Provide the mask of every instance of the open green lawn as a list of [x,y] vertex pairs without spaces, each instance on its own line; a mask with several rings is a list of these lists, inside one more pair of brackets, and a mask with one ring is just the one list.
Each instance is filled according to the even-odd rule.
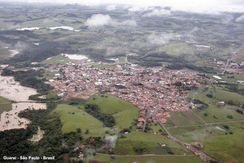
[[[218,98],[225,98],[221,89],[217,88],[215,91],[216,95],[213,99],[206,96],[209,90],[208,91],[201,89],[193,92],[190,96],[200,100],[210,106],[206,109],[200,110],[196,109],[188,112],[176,113],[171,113],[171,116],[165,125],[171,134],[181,140],[188,143],[201,142],[204,146],[203,150],[210,155],[219,161],[224,162],[229,160],[234,161],[241,161],[244,159],[242,154],[244,145],[244,129],[243,116],[227,106],[218,107],[216,104],[219,100]],[[109,162],[124,163],[135,161],[144,162],[196,162],[202,162],[198,158],[194,156],[183,147],[164,136],[158,134],[160,127],[154,124],[150,124],[151,130],[146,133],[138,131],[133,127],[130,133],[121,138],[118,139],[114,152],[115,153],[114,158],[106,154],[97,154],[93,159]],[[59,104],[57,108],[54,110],[53,114],[57,113],[60,117],[61,121],[63,124],[63,132],[75,131],[78,127],[84,133],[88,128],[90,133],[86,136],[101,136],[105,135],[105,131],[112,131],[108,128],[104,128],[102,122],[85,112],[83,104],[73,106],[65,104]],[[98,105],[103,113],[112,114],[116,120],[116,127],[121,128],[128,128],[137,116],[138,112],[137,108],[131,104],[113,96],[105,94],[106,95],[97,95],[93,96],[86,101],[86,104],[90,103]],[[138,150],[134,149],[138,149],[142,150],[142,155],[138,158]],[[158,143],[164,143],[167,147],[161,147]],[[233,115],[232,119],[228,118],[227,115]],[[236,99],[235,95],[228,97]],[[228,129],[224,127],[228,125]]]
[[54,64],[64,64],[69,62],[70,60],[70,59],[66,57],[61,55],[56,55],[58,56],[54,56],[45,60],[40,63],[45,64],[49,64],[47,65]]
[[194,142],[202,142],[202,143],[208,138],[211,136],[221,135],[225,135],[226,131],[227,132],[222,126],[223,125],[215,125],[211,126],[203,126],[181,127],[177,128],[171,127],[173,128],[168,128],[168,130],[171,134],[175,136],[181,140],[182,140],[189,143]]
[[[242,96],[236,93],[226,91],[218,87],[215,87],[215,89],[211,87],[206,90],[204,88],[196,91],[192,92],[189,96],[195,99],[198,99],[210,106],[206,109],[202,110],[195,109],[193,110],[196,115],[202,118],[205,122],[209,123],[216,122],[220,122],[237,121],[244,120],[244,116],[238,113],[231,107],[227,105],[225,106],[217,106],[218,101],[223,101],[232,100],[235,102],[239,102],[244,101],[244,96]],[[214,98],[210,98],[205,95],[209,93],[212,92]],[[228,118],[228,116],[232,116],[234,118]]]
[[[84,111],[84,104],[78,105],[59,104],[55,110],[54,110],[53,114],[56,113],[59,115],[63,125],[63,129],[62,127],[63,132],[67,132],[74,131],[78,128],[81,128],[84,133],[87,129],[89,130],[89,134],[87,135],[94,136],[103,136],[105,133],[105,131],[111,131],[112,129],[104,127],[102,122],[97,119]],[[95,95],[86,101],[87,105],[88,103],[97,104],[101,110],[101,112],[108,114],[112,114],[114,117],[116,121],[116,126],[114,127],[121,129],[125,128],[129,128],[134,120],[135,119],[136,119],[138,114],[138,110],[134,105],[114,96],[108,95]]]
[[97,154],[94,158],[94,160],[104,161],[108,163],[130,163],[134,162],[145,163],[199,163],[203,162],[196,157],[197,156],[189,156],[191,155],[186,156],[182,156],[166,155],[143,155],[137,156],[139,155],[130,156],[126,156],[120,155],[122,156],[115,155],[112,160],[111,155],[101,154]]
[[172,112],[170,113],[170,117],[167,121],[166,126],[173,126],[190,125],[196,125],[204,123],[202,119],[195,115],[192,111],[187,111],[189,112]]
[[11,110],[12,106],[10,101],[9,100],[5,98],[0,96],[0,114],[5,111],[7,111]]
[[[190,127],[170,128],[168,129],[170,133],[179,139],[189,143],[197,142],[201,142],[204,146],[203,150],[211,156],[215,158],[220,162],[224,162],[228,160],[241,162],[244,158],[242,154],[244,150],[244,123],[237,123],[231,124],[223,124],[209,126],[203,127],[205,126],[199,127]],[[225,129],[223,125],[227,125],[230,129]]]
[[106,95],[95,95],[88,99],[87,103],[95,104],[98,105],[102,112],[108,114],[112,114],[114,117],[116,121],[116,126],[120,128],[128,128],[137,117],[138,113],[138,109],[132,104],[121,99],[117,97],[105,94]]
[[217,100],[224,101],[226,102],[232,100],[235,105],[239,105],[240,103],[244,103],[244,96],[241,95],[237,93],[227,91],[218,87],[214,90],[216,91],[213,91],[213,95]]
[[[138,148],[144,148],[144,152],[142,153],[149,154],[171,154],[173,153],[177,155],[183,155],[189,153],[183,149],[183,147],[172,141],[166,137],[159,134],[155,134],[151,132],[150,133],[146,133],[138,131],[133,131],[127,135],[123,138],[119,139],[116,145],[115,150],[115,154],[127,154],[131,155],[132,154],[136,154],[135,150],[133,149]],[[161,147],[158,143],[162,143],[166,144],[166,147]]]
[[[104,135],[106,130],[108,130],[108,129],[103,127],[103,123],[98,120],[84,111],[82,106],[81,105],[78,109],[78,106],[74,106],[63,104],[59,104],[56,109],[51,113],[54,114],[58,114],[60,117],[62,124],[63,124],[62,129],[63,132],[66,133],[73,131],[77,131],[75,130],[79,128],[83,131],[81,132],[84,133],[87,129],[89,130],[89,134],[87,134],[87,136],[102,136]],[[84,134],[81,135],[86,136],[85,134]]]
[[46,97],[48,99],[52,99],[57,98],[57,93],[54,91],[49,91]]
[[[215,158],[221,162],[225,162],[229,160],[235,162],[242,162],[244,159],[243,155],[244,147],[244,116],[236,112],[235,110],[238,106],[232,106],[228,105],[222,106],[217,106],[217,102],[222,101],[232,100],[237,103],[244,101],[244,97],[236,93],[230,92],[221,88],[216,86],[215,88],[211,87],[207,89],[200,89],[191,93],[189,96],[195,99],[198,99],[205,103],[209,105],[209,107],[205,109],[201,110],[197,109],[193,109],[192,119],[184,114],[186,113],[171,113],[171,116],[168,121],[165,125],[170,133],[174,136],[183,141],[190,143],[197,142],[201,142],[204,146],[203,150],[211,156]],[[214,98],[210,98],[205,95],[212,92]],[[198,124],[197,118],[202,120]],[[224,128],[228,125],[228,129]]]
[[226,81],[230,83],[235,83],[239,80],[243,81],[244,79],[244,75],[234,74],[225,74],[223,75],[217,75],[219,76],[223,79],[222,80]]
[[209,137],[206,140],[205,138],[204,145],[205,143],[204,151],[218,159],[220,162],[224,162],[228,160],[232,161],[233,162],[243,162],[244,160],[244,154],[243,156],[244,148],[244,123],[238,123],[240,124],[230,125],[230,131],[234,133],[230,134],[228,134],[226,135],[222,134]]

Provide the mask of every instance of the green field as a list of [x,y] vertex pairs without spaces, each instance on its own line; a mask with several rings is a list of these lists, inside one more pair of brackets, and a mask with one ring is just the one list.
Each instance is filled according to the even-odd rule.
[[[219,106],[216,104],[220,101],[227,101],[231,100],[235,103],[239,103],[244,101],[244,96],[242,96],[236,93],[230,92],[218,87],[212,88],[211,87],[207,89],[207,90],[203,88],[193,92],[190,95],[191,98],[198,99],[210,106],[206,109],[202,110],[194,109],[193,112],[198,116],[208,123],[220,122],[237,121],[244,120],[244,116],[236,112],[234,108],[238,106],[231,106],[227,105],[223,106]],[[213,94],[213,98],[210,98],[206,96],[206,95],[211,92]],[[229,114],[233,117],[232,119],[228,118]]]
[[[204,146],[203,151],[204,151],[216,159],[221,162],[225,162],[229,160],[235,162],[240,162],[244,160],[244,158],[242,154],[244,150],[244,116],[240,114],[235,111],[238,107],[238,106],[227,105],[223,106],[219,106],[216,104],[220,101],[227,101],[232,100],[234,104],[239,104],[240,102],[244,102],[244,97],[236,93],[228,91],[220,87],[214,86],[216,87],[203,88],[190,93],[189,97],[200,100],[205,103],[208,104],[208,108],[200,110],[201,109],[194,109],[191,111],[183,113],[170,113],[171,116],[165,125],[168,130],[172,135],[185,142],[191,143],[196,142],[201,142]],[[206,95],[211,93],[214,97],[207,97]]]
[[216,92],[215,91],[213,95],[217,98],[215,99],[217,99],[221,101],[221,100],[226,102],[231,100],[236,105],[241,104],[239,103],[244,103],[244,96],[240,95],[236,93],[230,92],[223,89],[217,89]]
[[[116,145],[115,149],[115,153],[118,154],[122,155],[122,154],[126,155],[130,155],[137,154],[134,149],[137,148],[142,148],[144,149],[143,153],[146,154],[158,154],[167,155],[171,154],[182,155],[188,154],[188,152],[181,147],[181,146],[167,138],[167,137],[160,135],[159,133],[155,134],[153,132],[147,133],[142,132],[138,131],[133,131],[127,135],[123,138],[119,139]],[[163,143],[167,145],[163,147],[162,148],[159,144],[159,143]]]
[[[123,128],[129,128],[137,116],[138,112],[137,108],[131,104],[113,96],[105,94],[106,95],[96,95],[92,97],[85,102],[78,105],[59,104],[56,108],[51,114],[57,114],[60,118],[63,125],[62,128],[63,133],[67,133],[72,131],[76,131],[79,127],[82,131],[82,135],[85,137],[94,136],[104,136],[106,131],[113,132],[111,128],[105,128],[102,122],[98,120],[84,111],[84,104],[90,103],[98,105],[102,112],[107,114],[111,114],[115,117],[116,121],[116,128],[122,129]],[[154,124],[150,124],[151,130],[146,133],[139,131],[134,127],[131,128],[131,132],[119,138],[114,149],[115,156],[116,162],[128,162],[132,161],[136,159],[142,162],[145,162],[150,160],[156,162],[172,159],[176,161],[179,160],[178,157],[182,159],[186,162],[191,159],[194,162],[200,162],[198,158],[195,157],[190,153],[183,147],[169,139],[165,136],[163,136],[158,132],[160,128],[159,126]],[[110,156],[105,154],[98,154],[94,159],[100,160],[100,161],[105,159],[106,161],[110,162]],[[139,152],[134,149],[143,149],[142,153],[145,154],[143,157],[136,156]],[[159,143],[165,144],[167,146],[161,147]],[[87,130],[89,130],[88,134],[83,133]]]
[[58,56],[54,56],[43,61],[40,63],[49,65],[52,64],[64,64],[69,62],[70,60],[70,59],[66,57],[61,55],[56,55]]
[[206,140],[205,138],[204,145],[205,143],[204,151],[218,159],[221,162],[225,162],[226,160],[230,160],[234,162],[242,162],[244,159],[244,154],[243,156],[244,148],[244,123],[241,123],[237,124],[230,125],[229,124],[230,128],[229,130],[233,133],[231,134],[226,134],[228,135],[222,134],[221,134],[214,136],[208,137]]
[[3,97],[0,96],[0,114],[5,111],[8,111],[12,109],[12,107],[11,102],[7,99]]
[[195,115],[194,112],[190,111],[188,112],[176,112],[170,113],[170,117],[167,121],[166,126],[172,127],[171,126],[192,125],[198,125],[203,123],[203,120]]
[[[63,125],[62,130],[65,133],[72,131],[74,131],[78,128],[79,128],[83,131],[89,130],[89,134],[87,136],[104,136],[106,131],[111,131],[112,129],[104,127],[102,122],[97,119],[84,111],[84,104],[78,105],[59,104],[57,107],[54,111],[53,114],[58,114],[60,118]],[[94,104],[98,105],[101,110],[101,112],[108,114],[110,114],[114,117],[116,121],[115,128],[121,129],[125,128],[129,128],[134,120],[135,119],[137,118],[138,110],[136,107],[129,103],[121,99],[114,96],[108,95],[95,95],[86,101],[86,103]]]
[[[87,113],[85,112],[83,107],[82,106],[78,107],[79,106],[74,106],[63,104],[59,104],[56,109],[51,113],[54,114],[58,114],[61,120],[63,127],[62,125],[62,129],[63,133],[67,133],[73,131],[77,131],[75,130],[79,128],[82,130],[82,134],[83,133],[87,130],[89,130],[89,134],[87,134],[87,136],[103,136],[104,135],[106,130],[108,130],[108,129],[103,127],[103,123],[98,120]],[[85,134],[82,135],[84,135],[86,136]]]
[[183,156],[165,155],[166,156],[158,155],[142,155],[138,156],[138,155],[125,156],[121,155],[122,156],[117,155],[113,155],[112,159],[110,155],[102,154],[98,154],[94,157],[94,160],[106,161],[104,162],[108,163],[130,163],[134,162],[145,163],[199,163],[203,162],[200,160],[195,156]]
[[[93,136],[104,136],[106,131],[112,132],[113,129],[104,127],[102,122],[98,120],[84,111],[84,104],[97,104],[103,113],[114,115],[116,122],[115,128],[119,129],[131,127],[131,132],[119,138],[113,151],[115,156],[104,154],[98,154],[90,159],[95,159],[100,161],[125,163],[134,161],[145,162],[168,162],[170,159],[170,162],[202,162],[198,158],[194,156],[183,147],[164,136],[158,133],[160,126],[153,124],[149,124],[150,130],[146,133],[139,131],[132,125],[137,116],[138,112],[137,108],[131,104],[116,97],[106,94],[99,94],[91,97],[86,101],[78,105],[59,104],[52,114],[59,114],[63,126],[61,130],[65,133],[72,131],[76,131],[77,127],[81,129],[84,137]],[[199,99],[210,106],[204,110],[194,109],[188,112],[174,112],[170,113],[170,117],[165,126],[172,135],[185,142],[189,143],[200,142],[204,146],[202,150],[219,161],[223,162],[229,160],[235,162],[243,160],[243,156],[241,151],[243,151],[244,143],[243,139],[244,135],[244,117],[228,105],[224,106],[217,106],[217,102],[224,99],[241,100],[242,96],[222,89],[218,87],[214,89],[213,98],[206,97],[206,94],[213,90],[213,88],[196,90],[189,95],[191,98]],[[158,143],[164,143],[167,146],[161,147]],[[84,134],[85,130],[89,130],[89,134]],[[224,95],[226,92],[231,94],[226,97]],[[228,115],[232,115],[232,119],[228,118]]]
[[132,104],[121,99],[117,97],[105,94],[106,95],[95,95],[88,99],[87,103],[94,104],[98,105],[101,110],[101,112],[108,114],[112,114],[114,117],[116,122],[116,126],[119,128],[128,128],[134,121],[135,118],[136,120],[138,113],[138,109]]
[[[236,123],[230,124],[232,123],[228,124],[223,124],[207,126],[197,127],[188,127],[172,128],[168,128],[169,132],[173,135],[177,137],[179,139],[189,143],[198,142],[202,143],[204,146],[203,150],[211,156],[215,158],[219,161],[224,162],[228,160],[235,161],[239,161],[239,162],[244,159],[242,153],[244,150],[244,140],[243,142],[244,134],[244,123]],[[224,125],[229,127],[228,129],[224,128]]]

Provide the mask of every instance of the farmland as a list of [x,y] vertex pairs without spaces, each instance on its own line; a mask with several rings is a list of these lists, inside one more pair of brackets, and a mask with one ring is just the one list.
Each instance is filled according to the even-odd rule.
[[[171,116],[165,125],[169,132],[176,137],[181,140],[189,143],[193,143],[198,142],[203,144],[203,151],[204,151],[218,160],[222,162],[227,160],[231,160],[234,162],[239,162],[244,159],[240,151],[243,151],[243,131],[244,119],[243,115],[235,111],[242,102],[243,104],[244,97],[236,93],[227,90],[221,87],[215,86],[210,86],[191,92],[190,97],[196,99],[200,100],[206,104],[208,104],[208,107],[203,109],[193,108],[191,111],[182,113],[171,113]],[[228,101],[233,101],[232,105],[227,104],[225,105],[218,105],[218,101],[223,101],[228,103]],[[211,93],[212,96],[208,97],[207,95]]]
[[[167,137],[161,135],[158,131],[146,133],[135,131],[133,131],[124,137],[118,140],[115,150],[115,153],[118,154],[123,155],[121,154],[128,155],[138,154],[136,150],[134,149],[139,148],[143,149],[142,153],[140,154],[146,154],[171,155],[185,155],[189,153],[181,147],[181,146],[167,138]],[[160,143],[166,144],[166,146],[162,147],[161,148]]]
[[181,162],[182,163],[201,163],[201,159],[200,161],[197,157],[191,155],[187,156],[183,156],[165,155],[140,155],[139,157],[135,155],[123,156],[125,155],[114,155],[112,156],[104,154],[97,154],[93,159],[99,160],[107,162],[126,163],[130,163],[136,161],[140,162],[141,163],[149,163],[147,162],[154,163],[159,163],[164,162],[177,163]]
[[[89,156],[87,159],[96,159],[101,160],[111,161],[111,156],[119,162],[129,162],[133,160],[141,160],[142,162],[147,161],[152,159],[156,161],[162,160],[175,159],[175,162],[180,159],[186,162],[189,160],[193,160],[193,162],[202,162],[198,159],[180,145],[160,134],[160,126],[152,123],[149,127],[152,128],[146,133],[142,132],[136,129],[133,122],[137,115],[137,108],[131,104],[124,101],[116,97],[112,96],[108,94],[100,94],[92,96],[90,99],[80,103],[59,104],[56,108],[51,114],[54,115],[58,115],[61,121],[62,125],[62,133],[68,133],[72,131],[77,131],[77,129],[81,129],[81,135],[86,138],[93,136],[98,136],[102,137],[109,133],[112,134],[118,134],[118,129],[129,128],[129,133],[119,138],[114,149],[114,156],[112,155],[103,154],[99,153],[94,157]],[[116,124],[115,127],[111,128],[104,127],[103,123],[94,117],[88,114],[84,109],[85,104],[96,104],[101,110],[104,113],[110,114],[114,116],[116,120]],[[125,117],[124,112],[132,116]],[[143,154],[143,157],[138,157],[138,153]],[[159,145],[164,143],[164,146]],[[120,120],[124,118],[127,120]]]
[[[217,14],[192,12],[178,10],[173,6],[157,6],[139,7],[127,5],[97,5],[64,4],[26,3],[10,3],[6,0],[0,0],[0,71],[7,76],[13,76],[22,85],[37,89],[30,97],[27,89],[21,90],[15,89],[16,83],[11,81],[7,81],[8,86],[2,96],[15,92],[10,100],[0,97],[0,106],[1,120],[6,119],[1,125],[13,127],[12,122],[16,122],[17,128],[23,125],[23,129],[3,130],[0,134],[0,163],[3,156],[19,155],[28,156],[55,156],[55,162],[87,162],[91,160],[102,161],[110,163],[181,163],[220,162],[231,162],[236,163],[243,162],[244,140],[244,54],[244,12],[234,12],[224,11]],[[19,93],[27,96],[18,107],[14,107],[11,113],[3,113],[15,106]],[[46,104],[47,110],[32,110],[35,101]],[[43,135],[34,143],[29,140],[39,131],[43,131]],[[26,124],[17,119],[17,115],[22,119],[30,120]],[[30,102],[30,107],[23,106],[26,101]],[[222,8],[232,9],[228,4]],[[26,111],[17,112],[17,109]]]

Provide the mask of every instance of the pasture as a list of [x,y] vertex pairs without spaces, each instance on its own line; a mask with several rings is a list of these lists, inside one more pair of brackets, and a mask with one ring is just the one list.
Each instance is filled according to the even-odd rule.
[[99,95],[95,95],[89,98],[87,102],[85,103],[90,104],[96,104],[101,110],[101,112],[108,114],[110,114],[115,118],[116,124],[117,127],[122,129],[123,128],[128,128],[134,121],[137,117],[138,113],[138,109],[132,104],[121,99],[117,97],[106,94],[101,94]]
[[199,160],[196,156],[189,155],[187,156],[183,156],[165,155],[139,155],[141,156],[135,155],[131,155],[127,156],[121,155],[113,155],[113,156],[105,154],[97,154],[94,158],[94,159],[103,161],[107,162],[126,163],[136,162],[145,163],[169,163],[167,162],[174,163],[200,163],[203,161]]
[[3,97],[0,96],[0,114],[5,111],[8,111],[12,109],[12,107],[11,102],[7,99]]
[[[63,133],[67,133],[72,131],[76,131],[77,129],[81,129],[83,137],[84,136],[102,136],[104,135],[107,128],[105,128],[103,127],[103,123],[98,120],[84,111],[84,109],[82,106],[78,107],[79,106],[73,106],[65,104],[59,104],[56,109],[51,113],[54,114],[58,114],[62,123],[62,131]],[[83,134],[88,130],[89,131],[87,134]]]

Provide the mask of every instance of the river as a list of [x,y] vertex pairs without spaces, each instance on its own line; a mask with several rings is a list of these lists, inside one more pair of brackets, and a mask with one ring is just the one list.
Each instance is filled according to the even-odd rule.
[[14,80],[14,77],[8,76],[1,76],[0,74],[0,96],[4,97],[12,101],[13,101],[12,106],[12,110],[5,112],[3,112],[0,116],[0,131],[4,131],[7,130],[24,128],[24,129],[31,123],[29,119],[21,118],[17,115],[21,112],[28,109],[33,110],[46,109],[46,104],[42,103],[38,103],[29,99],[29,96],[37,94],[37,92],[35,89],[27,87],[20,85],[20,83]]

